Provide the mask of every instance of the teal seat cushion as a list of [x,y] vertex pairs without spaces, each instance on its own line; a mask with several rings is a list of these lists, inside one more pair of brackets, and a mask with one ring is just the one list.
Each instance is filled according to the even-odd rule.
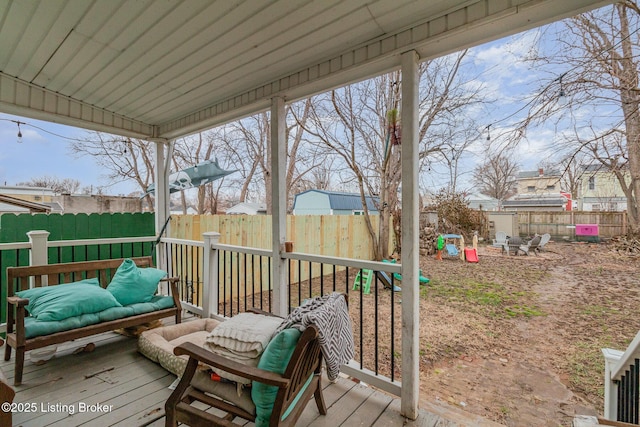
[[113,294],[113,295],[120,304],[124,306],[137,303],[150,302],[157,288],[159,281],[167,275],[165,271],[151,267],[145,268],[138,268],[133,260],[129,259],[125,259],[116,272],[106,289]]
[[100,287],[98,279],[88,279],[77,282],[34,288],[15,293],[22,298],[28,298],[29,302],[26,308],[30,315],[41,321],[58,321],[86,314],[97,313],[109,308],[122,306],[111,293]]
[[72,317],[59,321],[42,321],[31,316],[25,318],[25,335],[27,339],[42,336],[74,329],[107,321],[115,320],[139,314],[170,308],[175,306],[173,298],[168,296],[154,296],[150,302],[134,304],[126,307],[112,307],[98,313],[83,314],[79,316]]
[[[293,328],[288,328],[280,332],[271,340],[262,354],[257,367],[261,369],[280,374],[283,374],[290,360],[301,334],[301,332]],[[251,391],[251,396],[256,408],[256,417],[255,424],[257,427],[269,425],[269,421],[279,387],[268,385],[255,381],[253,381]]]

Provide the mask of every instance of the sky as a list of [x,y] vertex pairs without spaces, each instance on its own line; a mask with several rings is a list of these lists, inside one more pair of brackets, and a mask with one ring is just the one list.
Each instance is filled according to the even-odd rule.
[[[78,128],[16,116],[0,113],[0,143],[3,147],[0,151],[0,185],[6,185],[10,186],[36,178],[47,176],[62,179],[75,179],[79,181],[81,189],[87,186],[93,186],[95,194],[100,186],[104,194],[116,195],[127,194],[139,190],[133,182],[123,182],[110,185],[100,168],[92,158],[87,157],[77,158],[72,154],[69,144],[72,138],[82,139],[88,132],[84,129]],[[17,143],[18,125],[12,121],[21,121],[20,129],[22,136],[22,143]]]
[[[70,178],[80,181],[82,188],[92,185],[94,189],[101,188],[104,194],[123,195],[140,190],[133,181],[110,184],[94,160],[90,157],[76,158],[71,152],[69,139],[82,138],[87,134],[87,130],[0,113],[0,185],[12,185],[39,177],[47,176],[62,179]],[[470,52],[469,73],[475,77],[466,84],[481,87],[482,92],[490,101],[477,111],[481,128],[490,124],[491,143],[496,144],[507,129],[510,123],[506,118],[521,109],[533,88],[538,87],[544,79],[549,80],[549,76],[530,72],[522,58],[530,52],[531,47],[538,39],[541,30],[535,29],[473,48]],[[551,125],[528,134],[528,138],[517,147],[516,155],[522,170],[533,170],[537,168],[537,163],[552,156],[549,150],[559,130]],[[470,187],[471,172],[476,163],[480,161],[487,148],[486,131],[480,128],[480,136],[463,155],[460,167],[459,190],[464,190]],[[443,179],[442,167],[434,166],[434,171],[425,183],[431,186],[438,185]],[[13,121],[27,123],[21,125],[22,143],[17,143],[18,126]]]

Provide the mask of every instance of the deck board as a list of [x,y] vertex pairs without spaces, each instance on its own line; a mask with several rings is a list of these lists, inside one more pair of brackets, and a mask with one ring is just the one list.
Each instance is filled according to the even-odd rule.
[[[12,425],[26,427],[63,426],[114,426],[134,427],[149,426],[158,427],[164,425],[164,404],[171,392],[169,386],[175,381],[175,376],[137,352],[137,339],[113,333],[105,333],[60,345],[55,357],[41,365],[32,364],[27,354],[22,385],[16,388],[15,402],[36,404],[38,411],[30,413],[14,413]],[[444,416],[422,411],[417,421],[408,421],[399,414],[399,399],[346,378],[340,378],[333,384],[323,377],[323,393],[328,411],[328,416],[321,416],[312,398],[296,425],[303,426],[395,426],[410,425],[418,427],[435,426],[479,425],[488,426],[493,424],[460,422],[447,420]],[[112,410],[105,413],[93,412],[78,413],[79,403],[92,404],[99,403],[112,406]],[[41,412],[42,406],[61,404],[72,406],[75,410],[74,415],[59,411]],[[0,367],[12,384],[14,357],[8,361],[0,360]],[[89,343],[97,345],[93,352],[73,354],[74,350]],[[255,425],[236,420],[238,424],[250,427]]]

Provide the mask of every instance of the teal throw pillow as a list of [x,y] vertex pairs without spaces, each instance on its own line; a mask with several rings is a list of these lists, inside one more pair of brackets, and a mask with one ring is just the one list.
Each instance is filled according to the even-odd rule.
[[124,306],[136,303],[150,302],[157,288],[159,281],[168,274],[164,271],[152,267],[144,268],[138,268],[133,260],[126,258],[117,270],[109,285],[107,287],[107,291],[111,292],[118,302]]
[[[283,374],[291,358],[293,352],[302,333],[295,328],[287,328],[276,335],[269,343],[261,356],[257,367],[261,369],[280,374]],[[278,391],[278,387],[269,385],[254,381],[251,390],[251,396],[256,408],[256,417],[255,424],[257,427],[264,426],[268,426],[276,396]]]
[[29,304],[25,307],[29,313],[39,321],[58,321],[86,314],[97,313],[109,308],[121,306],[115,298],[107,291],[100,287],[97,279],[87,279],[67,284],[55,285],[30,289],[15,293],[19,297],[29,299]]

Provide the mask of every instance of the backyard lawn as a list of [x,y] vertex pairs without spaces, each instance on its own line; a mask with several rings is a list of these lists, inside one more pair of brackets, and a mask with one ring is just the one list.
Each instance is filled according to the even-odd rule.
[[421,398],[430,401],[441,401],[510,426],[548,426],[569,425],[574,414],[601,414],[603,409],[603,381],[604,363],[600,348],[607,347],[624,350],[640,328],[640,259],[620,255],[606,244],[550,243],[548,251],[536,256],[507,256],[480,246],[478,264],[465,263],[453,258],[437,261],[431,257],[423,257],[421,267],[432,282],[421,290]]

